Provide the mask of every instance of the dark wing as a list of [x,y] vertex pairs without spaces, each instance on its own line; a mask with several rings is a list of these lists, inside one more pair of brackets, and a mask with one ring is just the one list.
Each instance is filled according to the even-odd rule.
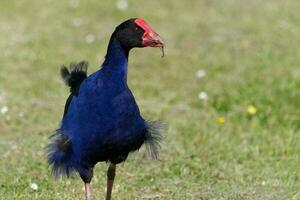
[[66,85],[70,87],[70,94],[67,100],[65,105],[63,117],[65,117],[66,114],[68,110],[70,104],[72,100],[73,96],[78,96],[79,89],[81,84],[87,77],[87,72],[88,64],[86,61],[82,61],[78,63],[71,63],[69,67],[69,70],[66,66],[62,65],[60,73],[61,73],[61,76]]

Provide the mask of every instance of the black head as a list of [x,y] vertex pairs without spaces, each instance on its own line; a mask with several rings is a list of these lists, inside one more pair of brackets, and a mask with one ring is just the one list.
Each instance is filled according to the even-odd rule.
[[164,44],[162,40],[158,34],[154,32],[152,28],[143,20],[139,18],[134,18],[125,21],[118,26],[115,30],[113,34],[113,37],[118,40],[123,47],[124,48],[129,50],[136,47],[148,47],[146,46],[154,47],[158,47],[162,48]]

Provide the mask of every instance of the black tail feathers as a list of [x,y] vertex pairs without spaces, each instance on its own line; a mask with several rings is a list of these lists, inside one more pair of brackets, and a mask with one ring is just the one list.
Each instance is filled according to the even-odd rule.
[[64,176],[68,176],[72,175],[75,170],[71,159],[72,151],[72,143],[70,138],[62,133],[60,130],[57,130],[55,134],[51,136],[50,137],[50,141],[46,148],[47,155],[48,159],[48,163],[52,168],[52,173],[55,177]]
[[81,84],[87,77],[88,62],[84,61],[82,61],[78,63],[71,63],[69,67],[69,70],[64,64],[61,68],[61,72],[60,70],[61,76],[66,85],[68,85],[70,88],[70,92],[76,95],[77,95],[79,88]]
[[147,133],[146,132],[145,144],[148,155],[153,159],[157,159],[159,154],[159,151],[161,148],[160,142],[162,141],[164,137],[163,137],[162,133],[166,131],[167,127],[166,124],[162,123],[159,121],[146,121]]

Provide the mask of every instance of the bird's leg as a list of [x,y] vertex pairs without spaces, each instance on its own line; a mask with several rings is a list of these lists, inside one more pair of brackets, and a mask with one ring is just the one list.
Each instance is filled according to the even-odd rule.
[[91,187],[90,183],[92,179],[93,175],[93,168],[88,168],[88,169],[80,171],[79,173],[84,183],[85,191],[86,200],[93,200]]
[[93,200],[92,195],[92,193],[90,183],[85,183],[84,186],[85,186],[85,190],[86,200]]
[[107,171],[107,187],[106,200],[111,200],[111,196],[112,192],[113,184],[115,176],[116,166],[115,164],[110,163],[110,164]]

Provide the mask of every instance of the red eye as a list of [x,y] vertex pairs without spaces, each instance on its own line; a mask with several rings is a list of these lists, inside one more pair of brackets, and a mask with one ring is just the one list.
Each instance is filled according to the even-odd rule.
[[138,32],[142,31],[141,30],[139,27],[135,27],[135,31]]

